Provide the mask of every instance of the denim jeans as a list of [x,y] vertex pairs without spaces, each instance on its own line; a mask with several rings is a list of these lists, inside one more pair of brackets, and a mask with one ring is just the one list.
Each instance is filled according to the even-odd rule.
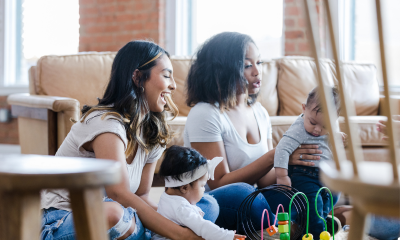
[[[325,190],[321,191],[316,199],[316,195],[320,188],[324,186],[322,184],[319,180],[319,168],[302,166],[289,166],[288,172],[292,183],[292,187],[303,193],[307,196],[309,203],[309,233],[313,234],[314,239],[318,240],[321,232],[326,231],[324,221],[317,216],[316,209],[322,218],[326,219],[328,214],[332,209],[331,204],[331,200],[329,192]],[[339,198],[340,194],[336,194],[332,193],[333,206],[335,205]],[[317,210],[315,207],[315,201],[317,201]]]
[[380,240],[397,240],[400,236],[400,219],[390,218],[377,216],[375,215],[370,215],[369,218],[369,235],[376,238]]
[[[43,209],[42,228],[42,232],[40,238],[42,240],[75,240],[75,232],[73,220],[73,213],[71,212],[54,208]],[[124,211],[123,220],[126,221],[135,217],[136,224],[134,233],[125,239],[127,240],[146,240],[151,239],[151,232],[147,229],[144,228],[135,210],[129,207],[125,208],[121,206]],[[204,219],[214,222],[218,218],[219,208],[217,202],[214,198],[207,194],[206,193],[196,206],[200,207],[205,214]],[[114,227],[108,230],[109,238],[111,240],[116,239],[119,235],[119,234]],[[104,202],[115,202],[111,199],[105,198]]]
[[[210,191],[208,193],[216,199],[219,205],[220,211],[219,215],[215,223],[219,226],[226,229],[235,230],[239,233],[244,233],[242,229],[238,229],[237,220],[237,216],[240,205],[247,196],[257,190],[255,187],[250,185],[246,183],[236,183],[232,184],[226,185]],[[271,202],[266,200],[263,194],[259,194],[254,200],[250,212],[250,219],[253,225],[256,230],[261,230],[261,216],[264,209],[268,210],[272,225],[276,214],[272,212],[269,203]],[[271,200],[274,206],[278,206],[279,203],[283,197],[285,196],[281,195]],[[264,226],[268,226],[267,217],[264,217]]]

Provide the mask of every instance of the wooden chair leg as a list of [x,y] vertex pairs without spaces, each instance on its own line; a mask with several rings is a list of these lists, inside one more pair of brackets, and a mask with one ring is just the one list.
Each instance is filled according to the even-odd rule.
[[20,240],[39,239],[41,223],[40,212],[40,196],[39,192],[4,192],[0,194],[0,240],[7,240],[11,239]]
[[78,240],[108,240],[107,231],[107,226],[106,217],[104,213],[102,199],[104,194],[101,188],[91,188],[93,189],[74,190],[70,190],[71,205],[72,209],[76,234]]
[[351,214],[350,233],[349,231],[348,239],[355,240],[361,240],[363,239],[365,223],[366,214],[361,211],[355,206],[354,207]]

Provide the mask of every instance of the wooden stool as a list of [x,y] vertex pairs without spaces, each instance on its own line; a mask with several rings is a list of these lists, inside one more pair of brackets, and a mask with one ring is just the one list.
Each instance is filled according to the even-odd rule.
[[121,181],[121,166],[118,162],[107,160],[84,158],[77,158],[59,157],[35,155],[0,155],[0,240],[22,239],[25,240],[39,239],[41,223],[40,208],[40,189],[67,189],[69,190],[77,239],[82,240],[95,239],[108,240],[106,220],[103,210],[102,201],[104,194],[102,187],[105,185],[115,184]]
[[[321,180],[331,189],[351,196],[354,204],[351,217],[351,225],[348,240],[363,240],[366,214],[370,213],[383,216],[400,218],[400,195],[399,168],[400,156],[397,139],[398,131],[394,131],[392,115],[396,113],[396,108],[390,100],[389,84],[386,63],[383,26],[382,21],[381,0],[376,0],[376,13],[378,26],[384,93],[385,97],[382,105],[383,113],[388,119],[387,125],[388,145],[390,156],[390,162],[364,162],[361,150],[361,142],[358,136],[357,127],[352,124],[351,117],[355,115],[354,102],[349,98],[350,93],[346,91],[341,67],[337,40],[329,0],[324,0],[331,40],[332,52],[334,57],[338,83],[345,122],[345,130],[348,136],[350,156],[347,161],[343,148],[335,134],[329,134],[334,162],[320,162]],[[318,23],[316,9],[314,0],[304,0],[305,10],[311,46],[316,63],[318,82],[321,89],[320,93],[327,118],[327,128],[329,132],[333,133],[337,130],[333,127],[337,117],[333,105],[330,100],[329,89],[320,68],[320,51]]]

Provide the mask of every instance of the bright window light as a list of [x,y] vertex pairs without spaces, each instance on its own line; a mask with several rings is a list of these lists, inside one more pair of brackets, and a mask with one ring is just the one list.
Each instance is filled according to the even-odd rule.
[[44,55],[57,55],[74,54],[78,53],[79,41],[79,0],[23,0],[22,7],[22,16],[16,16],[21,17],[22,23],[20,26],[22,30],[21,42],[22,46],[16,46],[16,54],[19,58],[16,64],[16,83],[27,83],[27,74],[29,69],[32,65],[36,65],[37,60]]
[[197,31],[196,36],[197,42],[197,46],[201,45],[205,40],[218,33],[228,31],[234,31],[250,35],[254,40],[260,51],[262,58],[265,59],[280,57],[282,56],[282,45],[283,11],[283,0],[216,0],[198,0],[196,5],[197,11],[196,13],[197,17],[196,24]]

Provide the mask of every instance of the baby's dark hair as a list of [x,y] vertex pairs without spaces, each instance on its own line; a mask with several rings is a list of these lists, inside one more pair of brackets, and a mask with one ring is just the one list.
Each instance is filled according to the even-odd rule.
[[[316,112],[317,113],[322,111],[321,101],[319,91],[319,87],[315,87],[308,95],[306,102],[306,107],[310,108],[313,104],[316,104],[316,106],[311,110]],[[332,95],[333,99],[332,100],[334,103],[336,108],[337,114],[339,117],[340,109],[340,101],[339,92],[337,88],[336,87],[332,87]]]
[[[203,157],[200,153],[195,150],[191,148],[183,147],[174,145],[169,148],[165,151],[164,159],[160,167],[159,174],[162,178],[169,177],[175,180],[181,181],[181,178],[184,177],[183,173],[185,173],[192,177],[197,169],[202,165],[207,164],[207,159]],[[179,189],[179,187],[172,187],[175,189]]]

